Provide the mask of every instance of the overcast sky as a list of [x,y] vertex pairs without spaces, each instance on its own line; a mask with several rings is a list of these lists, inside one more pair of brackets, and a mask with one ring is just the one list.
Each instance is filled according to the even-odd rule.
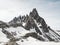
[[29,14],[30,10],[31,12],[33,8],[36,8],[40,16],[43,17],[48,25],[52,27],[51,28],[55,29],[56,30],[60,30],[60,0],[0,0],[0,20],[7,22],[11,20],[16,16],[17,17],[20,15],[24,15]]

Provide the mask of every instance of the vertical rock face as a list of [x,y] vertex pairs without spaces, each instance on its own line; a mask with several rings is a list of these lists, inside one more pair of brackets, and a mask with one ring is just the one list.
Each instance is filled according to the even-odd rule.
[[[58,34],[50,28],[48,27],[45,21],[42,17],[41,18],[37,11],[35,7],[29,14],[29,15],[26,15],[26,16],[19,16],[19,17],[16,17],[8,23],[9,24],[9,26],[12,26],[12,27],[23,27],[25,30],[31,31],[31,29],[34,29],[35,32],[34,34],[33,33],[28,33],[27,35],[28,35],[28,38],[30,36],[34,37],[33,37],[38,39],[41,40],[41,39],[45,41],[49,40],[48,41],[60,41],[60,35]],[[37,35],[35,36],[35,35]],[[40,39],[40,38],[42,38]],[[37,37],[36,37],[37,36]],[[38,38],[39,37],[39,38]]]
[[42,27],[44,31],[44,32],[48,32],[47,24],[46,23],[44,19],[38,15],[38,13],[36,9],[37,8],[33,9],[33,10],[30,14],[31,17],[35,19],[37,23],[41,23]]
[[[29,15],[16,17],[11,21],[9,23],[10,25],[15,27],[20,26],[21,26],[27,30],[29,30],[35,28],[35,31],[40,34],[42,34],[39,28],[41,28],[43,32],[49,32],[48,27],[47,29],[47,25],[45,21],[42,17],[40,17],[35,7],[30,13]],[[25,24],[25,25],[22,24],[26,23]],[[42,26],[37,26],[40,25]]]

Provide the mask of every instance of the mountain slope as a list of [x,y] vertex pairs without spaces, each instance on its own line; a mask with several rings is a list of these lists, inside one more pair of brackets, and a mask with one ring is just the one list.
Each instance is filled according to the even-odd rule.
[[[3,26],[1,26],[1,31],[4,35],[7,35],[5,36],[8,39],[9,39],[8,42],[6,44],[8,44],[8,45],[18,45],[19,43],[16,42],[24,42],[26,40],[27,42],[29,42],[29,40],[32,42],[32,40],[35,40],[35,41],[38,40],[38,41],[54,41],[54,42],[60,42],[60,35],[57,33],[46,24],[45,20],[42,17],[40,17],[35,7],[33,10],[29,13],[29,15],[26,15],[26,16],[19,16],[19,17],[16,17],[12,20],[10,22],[4,24],[2,22]],[[7,25],[7,26],[3,27],[4,25]],[[32,39],[31,41],[30,39]],[[31,38],[29,39],[29,38]],[[3,41],[4,41],[4,40]]]

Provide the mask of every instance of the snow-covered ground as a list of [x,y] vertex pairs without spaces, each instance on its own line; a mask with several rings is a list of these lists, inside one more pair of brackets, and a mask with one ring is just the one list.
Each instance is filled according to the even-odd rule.
[[7,42],[9,40],[5,37],[7,36],[3,33],[2,34],[2,29],[0,29],[0,42]]
[[[60,41],[59,43],[55,42],[43,42],[35,39],[31,37],[30,37],[26,40],[23,41],[25,42],[17,42],[18,44],[23,45],[60,45]],[[28,41],[27,42],[27,40],[28,40]]]
[[[21,40],[16,42],[20,45],[60,45],[60,42],[46,42],[40,41],[34,38],[30,37],[26,39],[22,39],[23,41],[22,43]],[[17,38],[21,36],[27,34],[25,33],[29,33],[30,32],[21,27],[17,27],[17,28],[10,27],[10,28],[5,29],[11,33],[12,32],[16,32],[18,34],[16,36]],[[2,34],[2,29],[0,29],[0,45],[4,45],[5,43],[9,41],[9,40],[3,32]]]
[[11,33],[13,33],[11,32],[15,33],[17,34],[13,36],[18,37],[25,35],[27,33],[28,33],[30,32],[21,27],[15,27],[17,28],[9,27],[11,28],[7,28],[6,30]]

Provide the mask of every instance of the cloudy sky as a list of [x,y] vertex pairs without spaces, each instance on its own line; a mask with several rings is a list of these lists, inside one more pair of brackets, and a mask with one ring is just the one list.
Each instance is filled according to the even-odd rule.
[[29,14],[30,10],[31,12],[33,8],[36,8],[40,16],[43,17],[48,25],[52,27],[51,28],[55,29],[56,30],[60,30],[60,0],[0,0],[0,20],[7,22],[11,20],[16,16],[17,18],[19,15],[23,15],[26,14],[24,15]]

